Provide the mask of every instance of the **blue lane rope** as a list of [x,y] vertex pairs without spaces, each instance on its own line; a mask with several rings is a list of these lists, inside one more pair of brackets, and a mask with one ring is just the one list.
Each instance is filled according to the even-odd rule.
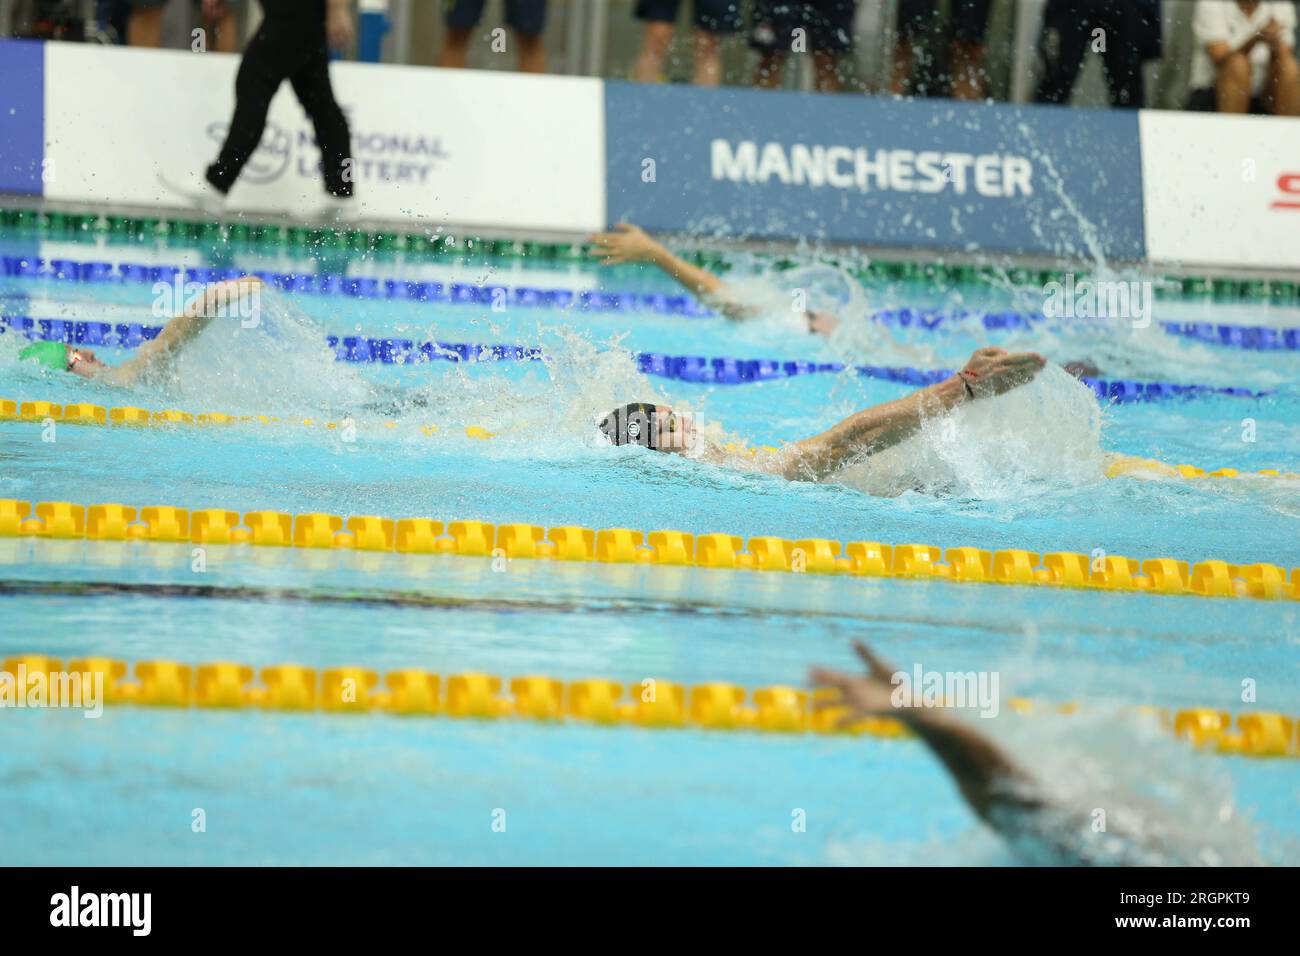
[[[165,266],[8,256],[0,258],[0,275],[9,276],[91,283],[172,283],[179,272],[186,282],[207,283],[253,275],[280,289],[296,293],[424,302],[492,305],[497,302],[526,307],[574,308],[586,312],[649,312],[705,318],[714,314],[691,296],[654,293],[615,293],[532,288],[349,277],[331,273],[303,274]],[[1300,328],[1282,329],[1221,323],[1160,321],[1159,325],[1167,334],[1215,345],[1258,351],[1300,351]],[[870,318],[883,324],[929,330],[977,319],[985,330],[1028,329],[1048,319],[1043,314],[1012,311],[980,312],[902,308],[878,311]]]
[[[852,367],[841,363],[674,355],[644,351],[635,355],[638,368],[643,374],[690,383],[731,385],[774,380],[812,374],[852,372],[866,377],[920,387],[940,382],[953,374],[953,370],[861,365]],[[359,364],[407,365],[438,361],[536,361],[545,357],[541,348],[506,344],[496,345],[328,335],[325,340],[338,361]],[[82,345],[134,348],[158,335],[163,327],[129,323],[41,319],[28,316],[0,315],[0,332],[10,328],[26,337]],[[1088,378],[1081,379],[1102,400],[1127,403],[1210,395],[1258,398],[1270,393],[1241,388]]]

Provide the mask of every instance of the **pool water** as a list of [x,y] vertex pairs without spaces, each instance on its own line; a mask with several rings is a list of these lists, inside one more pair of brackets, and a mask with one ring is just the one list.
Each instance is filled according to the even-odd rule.
[[[1296,328],[1300,313],[1272,306],[1157,301],[1150,328],[1092,319],[997,332],[960,317],[932,330],[870,320],[879,310],[924,307],[948,313],[1041,309],[1042,290],[1002,282],[955,288],[899,283],[862,286],[833,264],[808,260],[787,271],[734,252],[729,279],[766,310],[750,323],[660,313],[393,301],[266,291],[259,328],[215,322],[180,363],[181,382],[118,392],[17,363],[18,334],[0,333],[0,398],[310,418],[319,424],[133,429],[0,422],[0,499],[359,514],[893,542],[1300,565],[1300,481],[1262,476],[1151,481],[1100,477],[1103,450],[1215,468],[1300,470],[1300,392],[1295,353],[1240,350],[1166,335],[1161,319]],[[1203,862],[1300,861],[1300,762],[1204,755],[1127,711],[1136,705],[1300,712],[1300,602],[1235,600],[674,568],[210,547],[205,570],[195,573],[189,545],[0,538],[0,658],[20,654],[341,666],[643,681],[803,686],[811,664],[854,667],[849,641],[863,639],[900,668],[998,672],[1004,707],[981,724],[1069,802],[1157,815],[1176,831],[1183,856]],[[0,724],[0,851],[8,863],[1013,863],[1013,857],[967,810],[937,763],[914,741],[413,718],[121,709],[91,721],[66,712],[8,711]],[[937,424],[842,483],[804,484],[601,443],[590,423],[619,402],[654,399],[690,409],[711,433],[761,444],[807,437],[860,408],[905,394],[906,386],[845,372],[735,385],[692,384],[639,374],[632,352],[952,369],[985,341],[1098,364],[1106,377],[1243,387],[1269,394],[1101,406],[1087,389],[1052,367],[1030,386],[963,412],[954,437]],[[0,255],[355,275],[539,288],[673,293],[671,283],[635,268],[485,259],[432,265],[400,256],[330,261],[160,246],[101,246],[1,236]],[[0,276],[0,308],[7,315],[156,324],[151,286]],[[543,350],[545,361],[352,365],[323,356],[325,334],[525,345]],[[845,323],[829,341],[803,333],[789,303],[800,289],[814,308],[835,307]],[[1081,713],[1013,714],[1009,698],[1080,703]],[[496,434],[486,441],[465,435],[470,424]],[[356,433],[320,425],[348,419]]]

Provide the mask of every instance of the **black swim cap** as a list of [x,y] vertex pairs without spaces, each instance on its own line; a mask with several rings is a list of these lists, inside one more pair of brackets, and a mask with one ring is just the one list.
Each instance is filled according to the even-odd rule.
[[598,424],[599,429],[616,445],[635,444],[657,450],[659,434],[657,419],[656,405],[649,403],[630,403],[614,410],[602,418]]

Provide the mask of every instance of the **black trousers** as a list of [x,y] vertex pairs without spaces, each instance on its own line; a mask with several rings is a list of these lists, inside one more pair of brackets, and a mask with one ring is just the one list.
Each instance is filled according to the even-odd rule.
[[334,97],[328,73],[329,57],[325,33],[325,0],[261,0],[265,18],[245,50],[236,79],[236,105],[228,134],[216,162],[207,169],[207,179],[222,192],[228,192],[263,136],[270,101],[284,80],[288,78],[300,103],[313,124],[322,156],[322,165],[326,191],[336,196],[352,196],[350,134],[347,120]]
[[1044,73],[1039,82],[1035,99],[1041,103],[1067,103],[1086,53],[1093,46],[1093,32],[1099,29],[1106,48],[1101,54],[1112,106],[1140,109],[1144,104],[1142,74],[1141,7],[1132,0],[1050,0],[1045,12],[1040,47],[1044,62]]

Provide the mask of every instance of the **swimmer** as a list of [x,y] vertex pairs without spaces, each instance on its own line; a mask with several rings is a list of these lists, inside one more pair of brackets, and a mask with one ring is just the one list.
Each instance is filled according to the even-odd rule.
[[962,404],[1002,394],[1029,382],[1047,363],[1038,353],[1010,353],[994,346],[978,349],[961,371],[941,382],[916,390],[908,396],[855,413],[821,434],[789,444],[767,456],[741,456],[704,439],[698,440],[693,419],[668,406],[634,402],[608,413],[597,426],[614,445],[637,444],[657,451],[687,454],[719,465],[741,464],[792,480],[821,481],[862,459],[896,445],[918,431],[925,419],[948,412]]
[[1141,835],[1112,821],[1107,833],[1094,833],[1092,814],[1055,805],[1035,778],[993,742],[966,723],[945,713],[943,707],[894,704],[895,671],[858,641],[853,648],[869,669],[866,677],[814,667],[809,678],[816,687],[838,690],[838,698],[815,699],[815,709],[846,708],[837,721],[840,729],[869,717],[891,717],[904,724],[943,763],[972,811],[1007,842],[1012,852],[1028,864],[1082,866],[1105,865],[1188,865],[1195,861],[1195,853],[1175,853],[1177,841],[1160,836],[1161,820],[1144,820]]
[[129,387],[166,373],[179,353],[236,299],[259,291],[263,282],[254,276],[211,284],[187,303],[181,313],[170,320],[155,338],[143,344],[132,358],[118,366],[111,366],[99,359],[93,351],[82,346],[49,341],[35,341],[19,352],[19,360],[32,360],[48,367],[114,386]]
[[[756,317],[760,312],[754,306],[743,302],[733,289],[717,276],[678,257],[638,227],[628,223],[618,223],[614,230],[590,235],[587,240],[597,246],[591,256],[601,259],[604,265],[637,262],[646,262],[654,265],[675,280],[708,307],[715,309],[728,319],[740,321]],[[828,337],[840,326],[840,318],[833,313],[822,310],[805,310],[804,315],[809,332]],[[1101,371],[1089,361],[1069,361],[1062,366],[1074,377],[1097,377]]]
[[[635,262],[649,262],[675,280],[707,306],[716,310],[732,321],[741,321],[755,317],[760,313],[754,307],[741,301],[732,288],[715,275],[680,258],[637,226],[623,222],[616,225],[614,230],[590,235],[587,240],[598,247],[591,253],[606,265]],[[818,310],[805,310],[804,315],[811,333],[828,336],[839,326],[839,318],[831,313]]]

